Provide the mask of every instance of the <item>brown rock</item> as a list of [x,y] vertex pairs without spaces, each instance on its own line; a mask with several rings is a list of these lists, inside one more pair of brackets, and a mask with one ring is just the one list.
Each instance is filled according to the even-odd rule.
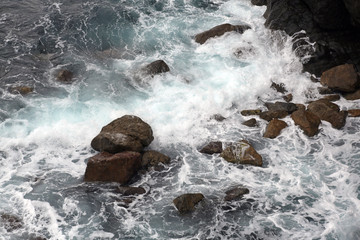
[[255,118],[252,118],[246,121],[242,122],[243,125],[250,127],[256,127],[257,126],[257,122]]
[[296,105],[299,111],[300,110],[303,109],[301,110],[306,110],[306,106],[303,104],[296,104]]
[[118,192],[123,195],[126,196],[134,195],[138,195],[145,194],[146,192],[146,190],[144,188],[140,187],[129,187],[121,186],[119,187],[118,188]]
[[249,189],[241,187],[236,187],[231,189],[227,191],[226,190],[226,195],[224,199],[226,201],[231,201],[235,200],[240,199],[244,196],[242,195],[248,194],[250,192]]
[[270,87],[280,93],[283,93],[283,95],[286,91],[287,93],[287,91],[284,84],[283,83],[279,84],[274,82],[272,82],[272,85]]
[[334,92],[334,91],[327,87],[318,87],[318,90],[319,94],[323,95],[328,94],[333,94]]
[[308,107],[308,111],[309,111],[318,116],[321,120],[328,121],[334,128],[338,129],[342,128],[345,124],[346,122],[347,112],[341,111],[339,111],[339,106],[327,100],[324,100],[320,99],[309,104]]
[[314,114],[310,112],[303,109],[300,109],[291,114],[291,118],[294,120],[295,124],[299,126],[304,132],[307,136],[311,137],[315,135],[319,132],[318,128],[321,122],[320,118]]
[[153,139],[153,133],[151,127],[146,123],[139,118],[135,116],[126,115],[113,121],[107,125],[103,127],[100,133],[92,140],[91,145],[95,150],[100,151],[104,151],[112,153],[115,153],[123,151],[135,151],[140,152],[143,148],[151,143]]
[[170,157],[167,156],[159,152],[152,150],[148,150],[150,151],[145,151],[145,152],[142,157],[142,166],[145,167],[157,166],[161,163],[162,164],[166,164],[170,163]]
[[236,31],[234,32],[242,33],[246,30],[250,29],[250,26],[246,25],[235,25],[227,24],[224,24],[217,26],[209,30],[196,35],[195,37],[195,41],[198,43],[203,44],[210,38],[221,36],[227,32]]
[[261,115],[259,114],[263,111],[259,109],[253,109],[251,110],[245,110],[241,111],[241,115],[246,116],[257,115]]
[[331,94],[333,95],[327,95],[320,99],[325,100],[332,101],[336,101],[340,100],[340,95],[336,94]]
[[18,217],[10,214],[2,213],[0,217],[0,221],[7,232],[11,232],[18,229],[23,227],[23,223],[21,219]]
[[351,64],[344,64],[332,68],[322,73],[321,80],[321,84],[327,86],[331,89],[336,91],[347,92],[352,92],[356,91],[359,86],[359,78],[357,73],[355,70],[354,66]]
[[349,117],[360,117],[360,109],[350,109],[352,110],[348,110]]
[[235,143],[233,144],[228,147],[221,153],[221,157],[222,157],[227,161],[232,163],[243,164],[248,164],[256,166],[262,166],[262,157],[256,151],[247,141],[243,140],[239,141],[241,142]]
[[215,142],[211,142],[205,145],[200,151],[202,153],[208,154],[212,154],[221,153],[222,151],[222,142],[217,141]]
[[73,73],[71,71],[64,69],[66,70],[62,69],[64,70],[60,70],[57,74],[57,79],[56,77],[57,81],[59,81],[65,83],[71,83],[73,78]]
[[190,193],[188,194],[184,194],[174,199],[173,202],[180,213],[183,214],[191,212],[195,210],[195,208],[196,204],[197,204],[204,199],[204,198],[203,194],[199,193]]
[[270,110],[272,111],[267,111],[260,113],[260,118],[261,118],[267,121],[270,121],[275,118],[283,118],[287,116],[288,114],[288,112],[284,110]]
[[170,69],[166,63],[162,60],[158,60],[151,63],[146,66],[145,65],[144,71],[148,74],[152,76],[162,73],[169,72],[170,70]]
[[295,111],[297,110],[297,106],[293,103],[282,102],[278,102],[272,103],[269,102],[265,103],[265,105],[268,109],[270,111],[285,111],[290,114]]
[[284,96],[283,95],[283,99],[287,102],[289,103],[290,102],[293,100],[293,95],[292,94],[288,94]]
[[134,152],[123,152],[115,154],[111,154],[106,152],[103,152],[96,155],[89,159],[85,173],[84,181],[95,181],[114,182],[118,182],[123,184],[128,182],[136,173],[140,169],[141,165],[141,157],[140,153]]
[[284,121],[276,119],[274,119],[270,121],[265,131],[264,136],[264,137],[269,138],[275,138],[279,135],[280,135],[281,130],[287,127],[288,125]]
[[10,88],[10,92],[13,93],[20,93],[22,95],[26,95],[33,92],[35,90],[31,87],[25,86],[18,86]]
[[360,89],[358,90],[353,93],[344,94],[344,98],[347,100],[356,100],[360,99]]

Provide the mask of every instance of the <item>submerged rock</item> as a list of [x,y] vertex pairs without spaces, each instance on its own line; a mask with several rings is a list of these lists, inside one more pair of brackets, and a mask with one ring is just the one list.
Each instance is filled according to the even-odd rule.
[[167,156],[157,151],[151,150],[147,151],[146,150],[142,156],[142,166],[145,167],[152,167],[157,166],[160,164],[166,164],[170,163],[170,157]]
[[226,120],[226,118],[219,114],[215,114],[209,118],[212,119],[213,119],[219,122],[221,122],[225,120]]
[[126,196],[138,195],[145,194],[146,192],[146,190],[144,188],[140,187],[129,187],[122,186],[118,187],[118,192],[123,195]]
[[22,219],[14,215],[3,213],[0,216],[0,222],[6,230],[6,231],[11,232],[18,229],[23,227],[23,224]]
[[71,71],[64,69],[58,72],[56,77],[57,81],[64,83],[71,83],[73,79],[73,73]]
[[100,133],[92,140],[91,145],[95,150],[99,151],[103,151],[113,153],[124,151],[134,151],[138,152],[142,151],[142,149],[150,144],[154,138],[153,137],[153,133],[151,127],[141,119],[139,117],[128,115],[126,115],[113,121],[107,125],[103,127]]
[[287,123],[281,120],[275,119],[274,119],[270,121],[267,127],[263,136],[267,138],[275,138],[280,135],[281,131],[288,126]]
[[298,124],[301,129],[302,129],[307,136],[311,137],[315,135],[319,132],[318,128],[321,122],[320,118],[314,114],[309,111],[307,111],[303,109],[299,109],[291,114],[291,117],[297,126]]
[[273,81],[270,87],[280,93],[284,93],[283,94],[287,92],[287,91],[284,84],[283,83],[279,84],[274,82]]
[[356,91],[359,86],[359,77],[352,64],[344,64],[332,68],[322,73],[321,78],[321,84],[325,85],[326,86],[335,91],[346,92],[352,92]]
[[96,155],[89,159],[85,173],[84,180],[87,181],[95,181],[112,182],[116,182],[124,184],[128,182],[137,172],[141,167],[141,157],[140,153],[136,152],[123,152],[115,154],[111,154],[106,152],[103,152]]
[[283,102],[278,102],[272,103],[268,102],[264,104],[268,109],[270,111],[285,111],[289,114],[297,110],[297,106],[293,103]]
[[199,152],[207,154],[212,154],[221,153],[222,151],[222,142],[218,141],[214,142],[211,142],[205,145]]
[[161,73],[165,73],[170,71],[170,69],[168,65],[162,60],[158,60],[149,64],[143,68],[144,72],[149,75],[153,76]]
[[11,93],[18,93],[22,95],[26,95],[32,93],[34,90],[34,88],[27,86],[17,86],[15,87],[11,87],[10,90]]
[[250,193],[249,189],[242,187],[235,187],[225,192],[226,194],[225,198],[223,199],[226,201],[231,201],[240,199],[244,196],[242,195],[248,194]]
[[199,193],[190,193],[188,194],[184,194],[174,199],[173,202],[179,212],[182,214],[188,213],[194,211],[197,204],[204,199],[204,198],[203,194]]
[[262,111],[263,110],[257,109],[253,109],[249,110],[243,110],[241,111],[241,115],[246,116],[256,115],[260,115]]
[[196,35],[195,37],[195,41],[198,43],[203,44],[209,39],[215,37],[221,36],[227,32],[236,31],[234,32],[242,33],[246,30],[251,29],[251,27],[247,25],[236,25],[226,24],[222,24],[210,29],[211,30],[206,31]]
[[231,144],[230,146],[223,150],[222,154],[221,152],[221,157],[222,157],[227,161],[232,163],[243,164],[247,164],[257,166],[262,166],[262,158],[250,144],[245,140],[241,140],[240,142]]
[[260,118],[264,119],[265,120],[270,122],[272,119],[277,118],[283,118],[287,116],[288,114],[288,112],[284,110],[271,110],[269,111],[265,111],[261,113],[260,114]]
[[242,126],[243,125],[250,127],[255,127],[257,126],[257,122],[255,118],[252,118],[246,121],[242,122]]

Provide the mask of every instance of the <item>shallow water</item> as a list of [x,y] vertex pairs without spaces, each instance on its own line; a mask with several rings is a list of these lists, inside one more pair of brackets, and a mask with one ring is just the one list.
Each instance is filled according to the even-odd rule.
[[[272,32],[264,28],[263,7],[252,6],[250,1],[161,0],[157,1],[116,0],[75,2],[42,0],[22,2],[2,1],[0,11],[0,163],[0,211],[22,217],[23,227],[9,232],[0,225],[0,239],[28,239],[37,235],[50,239],[360,239],[360,150],[358,140],[360,120],[349,118],[343,130],[335,130],[326,122],[322,122],[320,134],[312,138],[307,138],[288,116],[285,120],[289,125],[278,138],[272,140],[261,137],[267,124],[260,120],[258,129],[245,127],[240,122],[249,119],[240,115],[242,109],[263,108],[263,101],[280,101],[282,95],[270,89],[271,81],[285,84],[288,91],[294,94],[294,102],[303,102],[319,97],[316,89],[319,85],[310,81],[309,76],[301,72],[301,61],[292,50],[291,38],[280,32]],[[96,153],[90,146],[91,141],[105,124],[125,114],[137,115],[152,126],[155,139],[149,147],[169,155],[173,161],[160,172],[152,171],[137,177],[131,185],[145,187],[147,194],[136,197],[129,206],[115,190],[117,185],[113,183],[106,184],[82,183],[87,159]],[[199,153],[198,149],[211,139],[232,142],[247,138],[264,159],[264,167],[239,166],[228,163],[218,156],[209,156]],[[221,23],[248,24],[253,28],[243,34],[229,33],[200,45],[193,40],[194,35]],[[192,215],[180,216],[171,201],[177,196],[189,192],[202,192],[206,198]],[[170,65],[171,72],[150,78],[140,75],[138,69],[156,59],[162,59]],[[224,193],[229,188],[240,184],[251,190],[244,199],[230,204],[223,202]],[[74,82],[69,85],[56,82],[55,73],[64,68],[74,71]],[[35,92],[23,96],[10,90],[21,85],[33,87]],[[359,101],[349,102],[340,99],[339,104],[344,110],[359,106]],[[223,123],[210,119],[213,114],[220,114],[227,118]],[[244,53],[240,56],[235,54],[240,49]]]

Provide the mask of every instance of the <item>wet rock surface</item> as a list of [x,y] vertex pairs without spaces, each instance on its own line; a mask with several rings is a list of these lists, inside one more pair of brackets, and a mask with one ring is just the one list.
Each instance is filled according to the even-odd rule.
[[223,149],[222,150],[223,146],[222,142],[218,141],[212,141],[214,142],[210,142],[200,149],[201,154],[202,153],[209,154],[214,154],[221,153]]
[[19,229],[23,227],[23,224],[22,219],[14,215],[5,213],[1,213],[0,216],[0,224],[7,230],[5,231],[11,232],[15,230]]
[[162,60],[158,60],[149,64],[143,68],[144,72],[149,75],[153,76],[159,74],[169,72],[170,70],[169,66],[165,63],[166,62]]
[[243,125],[250,127],[255,127],[257,126],[257,122],[255,118],[252,118],[246,121],[242,122],[242,126]]
[[126,196],[138,195],[145,194],[146,192],[146,190],[144,188],[140,187],[131,187],[122,186],[118,187],[118,192],[123,195]]
[[181,214],[184,214],[189,213],[194,211],[197,204],[204,199],[204,195],[200,193],[187,193],[189,194],[184,194],[174,199],[173,202],[177,209]]
[[260,113],[260,118],[264,119],[265,120],[270,122],[272,119],[277,118],[283,118],[287,116],[288,114],[289,113],[285,110],[272,110],[268,111],[265,111]]
[[157,166],[160,164],[166,164],[170,163],[171,158],[157,151],[151,150],[147,151],[146,150],[142,156],[142,166],[146,168],[148,167],[152,167]]
[[318,128],[321,122],[320,118],[314,114],[310,112],[303,109],[300,109],[291,114],[291,117],[297,126],[298,124],[301,129],[302,129],[307,136],[311,137],[315,135],[319,132]]
[[280,135],[281,131],[288,126],[287,123],[281,120],[277,119],[274,119],[270,121],[267,127],[263,136],[267,138],[275,138]]
[[352,64],[343,64],[345,65],[340,65],[332,68],[322,73],[320,82],[334,91],[347,92],[354,92],[358,89],[359,85],[359,77]]
[[255,149],[245,140],[241,140],[241,141],[232,144],[221,152],[221,157],[222,157],[227,161],[232,163],[241,164],[247,164],[257,166],[262,166],[263,163],[261,155],[257,153]]
[[204,44],[208,39],[224,35],[226,32],[230,32],[234,31],[235,32],[242,33],[246,30],[251,29],[251,27],[247,25],[233,25],[226,23],[228,24],[225,24],[219,25],[209,30],[196,35],[195,38],[195,40],[197,43]]
[[226,195],[224,199],[226,201],[232,201],[240,199],[246,194],[248,194],[250,193],[249,189],[242,187],[237,187],[230,189],[224,193],[226,193]]

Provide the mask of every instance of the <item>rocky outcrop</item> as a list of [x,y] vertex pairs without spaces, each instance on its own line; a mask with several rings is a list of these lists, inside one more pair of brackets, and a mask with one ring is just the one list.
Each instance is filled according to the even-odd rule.
[[252,118],[246,121],[242,122],[242,126],[243,125],[250,127],[255,127],[257,126],[257,122],[255,118]]
[[278,102],[272,103],[268,102],[264,104],[268,109],[270,111],[285,111],[289,114],[297,110],[297,106],[293,103],[282,102]]
[[232,201],[240,199],[246,194],[249,194],[249,189],[242,187],[235,187],[225,192],[226,194],[225,198],[223,199],[226,201]]
[[347,112],[343,111],[340,111],[339,106],[327,100],[318,100],[313,102],[308,105],[308,111],[312,112],[313,114],[317,116],[322,120],[329,122],[334,128],[338,129],[342,128],[345,124],[346,122]]
[[123,152],[115,154],[108,153],[106,152],[102,152],[89,159],[85,173],[84,180],[87,181],[99,181],[110,182],[127,183],[136,173],[141,167],[141,157],[140,153],[136,152]]
[[153,140],[153,133],[151,127],[141,119],[139,117],[128,115],[126,115],[113,121],[107,125],[103,127],[100,133],[92,140],[91,145],[95,150],[99,151],[103,151],[111,153],[117,153],[123,151],[134,151],[138,152],[142,151],[144,147],[148,146]]
[[196,35],[195,38],[195,40],[197,43],[204,44],[208,39],[224,35],[226,32],[230,32],[234,31],[235,32],[242,33],[246,30],[251,29],[251,27],[247,25],[236,25],[226,24],[222,24],[210,29],[211,30],[206,31]]
[[241,115],[246,116],[256,115],[260,115],[262,111],[261,109],[250,109],[248,110],[243,110],[241,111]]
[[161,73],[165,73],[170,71],[170,69],[168,65],[162,60],[158,60],[149,64],[143,68],[143,71],[147,74],[153,76]]
[[347,92],[354,92],[358,89],[359,85],[359,77],[352,64],[344,64],[332,68],[322,73],[321,78],[321,84],[322,84],[328,87],[334,91]]
[[181,214],[189,213],[195,210],[195,206],[201,201],[205,198],[204,197],[203,194],[199,193],[191,193],[187,194],[184,194],[174,199],[173,202],[177,209]]
[[222,151],[222,142],[218,141],[213,141],[215,142],[211,142],[207,144],[203,147],[202,148],[199,152],[207,154],[212,154],[221,153]]
[[145,151],[143,155],[142,156],[142,167],[146,167],[144,168],[151,167],[155,167],[159,165],[160,164],[166,164],[170,163],[171,158],[157,151],[151,150],[148,151]]
[[57,81],[64,83],[71,83],[73,79],[73,73],[71,71],[64,69],[58,72],[56,77]]
[[227,161],[232,163],[243,164],[247,164],[257,166],[262,166],[263,161],[261,155],[259,155],[256,151],[247,141],[243,140],[239,141],[241,142],[231,144],[230,146],[223,150],[222,154],[221,152],[221,157],[222,157]]
[[272,119],[277,118],[283,118],[287,116],[288,114],[288,112],[284,110],[272,110],[268,111],[265,111],[260,113],[260,118],[264,119],[265,120],[270,122]]
[[291,114],[291,117],[297,126],[298,124],[301,129],[302,129],[307,136],[311,137],[315,135],[319,132],[318,128],[321,122],[320,118],[314,114],[310,112],[303,109],[299,109]]
[[280,135],[281,131],[288,126],[287,123],[281,120],[275,119],[274,119],[270,121],[267,127],[263,136],[267,138],[275,138]]

